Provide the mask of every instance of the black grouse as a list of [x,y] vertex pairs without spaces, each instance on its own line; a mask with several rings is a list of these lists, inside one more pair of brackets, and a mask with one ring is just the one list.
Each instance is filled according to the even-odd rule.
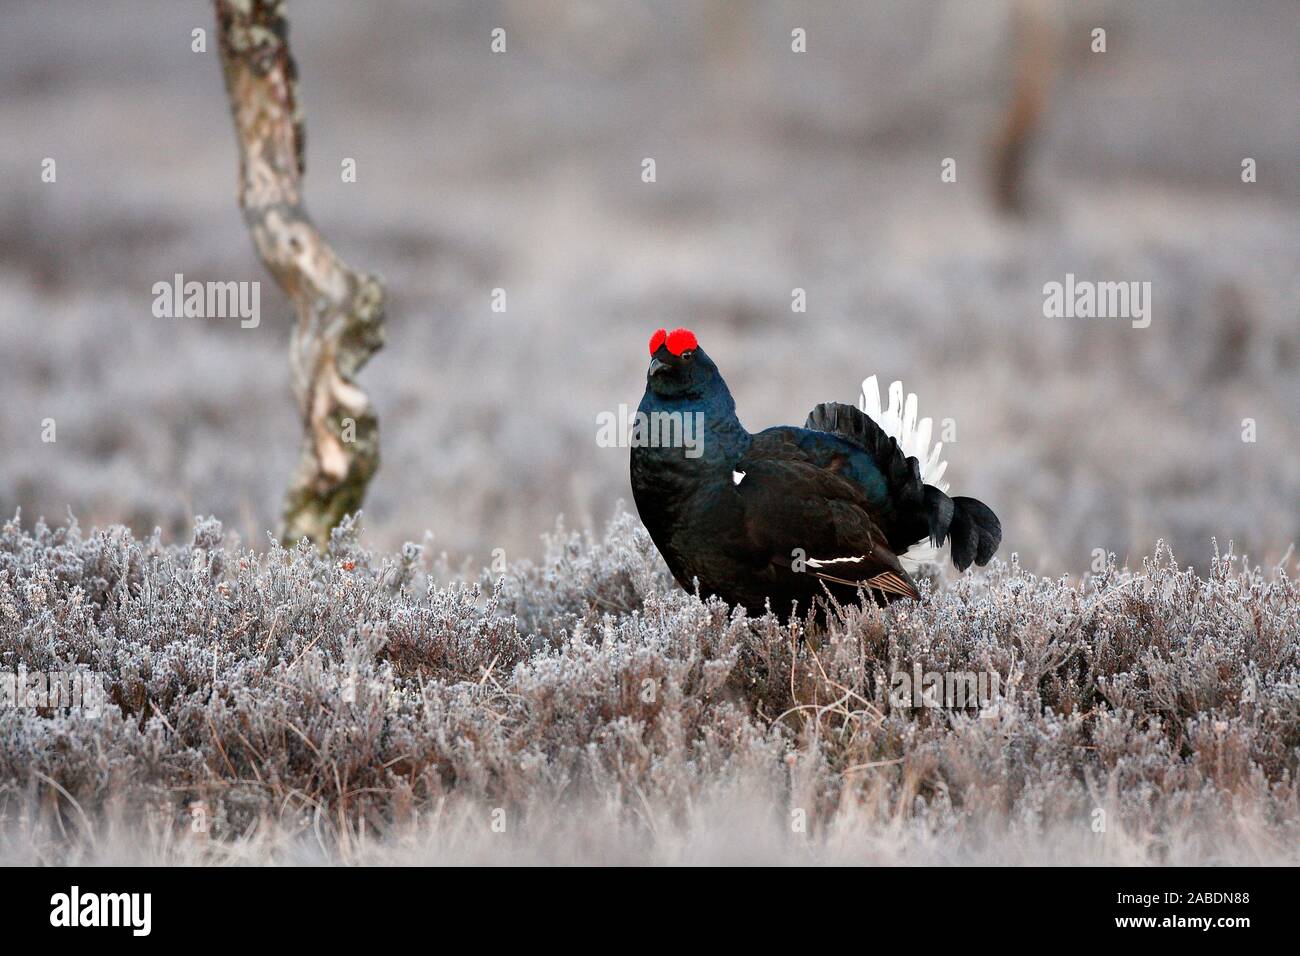
[[926,539],[936,547],[949,540],[957,569],[988,562],[1001,542],[1000,522],[989,507],[970,497],[951,497],[922,479],[921,464],[864,412],[848,404],[826,403],[814,408],[803,427],[778,426],[751,435],[739,422],[731,394],[717,368],[689,330],[660,331],[651,338],[646,390],[632,428],[631,483],[638,513],[678,582],[686,589],[720,597],[757,615],[769,607],[784,619],[795,606],[805,611],[828,592],[842,603],[855,599],[863,587],[887,600],[920,595],[898,557]]

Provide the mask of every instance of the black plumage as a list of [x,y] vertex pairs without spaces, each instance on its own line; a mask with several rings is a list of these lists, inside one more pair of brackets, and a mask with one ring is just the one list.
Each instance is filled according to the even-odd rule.
[[794,606],[803,611],[828,592],[841,602],[853,601],[864,587],[888,600],[920,595],[898,557],[920,542],[950,543],[952,560],[959,569],[989,561],[1001,541],[1000,523],[990,508],[973,498],[949,496],[922,481],[918,459],[908,456],[869,416],[853,406],[828,402],[814,408],[803,427],[781,426],[750,435],[736,417],[734,401],[715,364],[685,329],[666,334],[661,329],[651,341],[651,362],[633,436],[630,479],[638,512],[679,584],[761,613],[767,606],[784,618]]

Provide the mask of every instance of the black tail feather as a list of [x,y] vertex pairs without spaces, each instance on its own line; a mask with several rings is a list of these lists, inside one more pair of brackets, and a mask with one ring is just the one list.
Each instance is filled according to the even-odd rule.
[[929,538],[937,548],[943,545],[949,533],[955,509],[953,500],[935,486],[925,485],[924,490],[924,511],[929,527]]
[[981,566],[989,561],[1000,545],[1002,532],[999,519],[987,505],[973,498],[958,496],[951,499],[953,507],[953,518],[951,526],[952,546],[951,553],[954,564],[960,570],[965,570],[973,562]]
[[977,537],[973,522],[965,509],[957,508],[954,502],[954,511],[950,529],[951,546],[950,550],[951,558],[957,569],[963,571],[971,565],[975,556]]

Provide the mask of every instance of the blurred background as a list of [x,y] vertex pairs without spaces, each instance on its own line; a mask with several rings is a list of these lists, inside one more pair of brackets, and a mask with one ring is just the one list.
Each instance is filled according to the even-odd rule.
[[[380,417],[383,462],[365,507],[366,543],[385,549],[431,534],[456,562],[534,556],[560,513],[570,527],[602,524],[629,495],[627,449],[598,447],[596,415],[639,402],[652,331],[688,325],[723,370],[749,429],[801,421],[819,400],[855,401],[864,376],[903,380],[927,417],[955,420],[956,441],[945,446],[953,490],[989,501],[1005,523],[1003,554],[1047,574],[1086,571],[1096,547],[1137,559],[1164,537],[1182,560],[1204,565],[1214,536],[1261,561],[1278,559],[1300,535],[1300,24],[1294,0],[1054,3],[1050,0],[795,3],[665,0],[365,4],[299,0],[288,7],[307,133],[306,206],[347,263],[388,280],[387,345],[360,375]],[[299,437],[287,366],[291,307],[257,259],[236,205],[237,152],[207,2],[5,2],[0,15],[0,513],[93,525],[115,522],[184,539],[196,514],[213,514],[258,548],[277,524]],[[262,280],[260,328],[229,319],[155,319],[151,286],[180,272],[190,281]],[[1070,272],[1084,280],[1152,282],[1152,321],[1044,318],[1042,286]],[[489,52],[492,28],[506,29],[507,53]],[[191,52],[193,28],[208,30],[208,52]],[[1241,182],[1242,158],[1257,161],[1258,183]],[[791,52],[792,29],[806,29],[807,53]],[[657,183],[640,181],[644,157],[656,159]],[[345,157],[357,160],[357,183],[340,181]],[[940,163],[955,158],[957,182],[940,182]],[[57,160],[57,182],[41,182],[43,158]],[[791,312],[793,288],[806,289],[807,312]],[[1093,28],[1106,29],[1106,53],[1091,52]],[[496,287],[507,290],[507,312],[490,310]],[[56,420],[57,442],[42,442],[44,419]]]

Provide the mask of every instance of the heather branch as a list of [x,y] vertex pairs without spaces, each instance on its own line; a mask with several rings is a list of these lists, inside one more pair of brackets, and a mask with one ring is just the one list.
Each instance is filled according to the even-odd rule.
[[380,278],[349,269],[319,233],[302,204],[301,187],[304,170],[304,132],[296,92],[297,71],[288,44],[288,25],[282,0],[215,0],[220,54],[240,151],[239,203],[259,257],[292,300],[297,316],[291,343],[292,384],[302,417],[303,435],[300,456],[284,505],[282,536],[291,542],[306,536],[322,547],[340,518],[358,510],[379,461],[378,424],[369,398],[353,378],[383,342],[384,290]]

